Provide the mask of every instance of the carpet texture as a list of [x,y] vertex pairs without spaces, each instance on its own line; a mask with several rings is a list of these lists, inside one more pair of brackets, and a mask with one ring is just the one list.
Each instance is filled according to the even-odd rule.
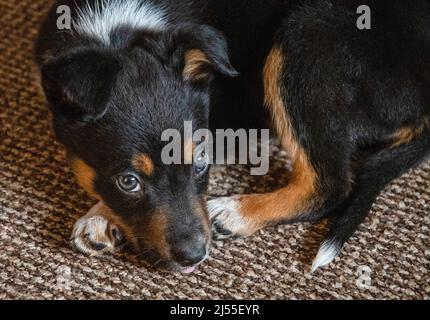
[[[259,299],[348,299],[375,298],[428,299],[430,295],[430,213],[430,163],[426,163],[391,184],[378,199],[370,216],[333,264],[314,274],[309,273],[310,265],[325,231],[324,224],[284,226],[263,231],[248,239],[225,243],[216,243],[210,259],[195,273],[190,275],[170,274],[157,271],[129,254],[99,258],[90,258],[74,252],[69,246],[68,241],[74,222],[94,204],[78,187],[65,160],[64,151],[56,142],[50,126],[49,115],[39,88],[32,58],[32,45],[37,33],[37,27],[52,1],[40,0],[0,0],[0,294],[0,298],[52,298],[167,299],[175,298],[218,299],[242,298]],[[245,167],[216,168],[211,183],[210,196],[269,191],[288,182],[287,170],[289,166],[286,155],[274,146],[271,175],[263,178],[251,178]]]

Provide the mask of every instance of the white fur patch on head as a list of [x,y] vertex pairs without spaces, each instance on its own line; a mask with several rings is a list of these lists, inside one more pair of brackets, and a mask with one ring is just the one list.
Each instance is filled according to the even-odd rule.
[[76,19],[73,24],[74,30],[80,34],[87,35],[100,39],[106,44],[110,44],[110,36],[112,31],[116,28],[122,26],[127,26],[138,29],[156,30],[160,30],[164,28],[166,24],[166,14],[163,8],[157,7],[146,0],[97,0],[90,3],[89,0],[86,5],[78,10]]
[[321,246],[317,255],[313,262],[312,268],[311,271],[313,273],[319,268],[327,265],[331,263],[337,256],[341,250],[342,246],[340,242],[336,240],[329,240],[324,242]]

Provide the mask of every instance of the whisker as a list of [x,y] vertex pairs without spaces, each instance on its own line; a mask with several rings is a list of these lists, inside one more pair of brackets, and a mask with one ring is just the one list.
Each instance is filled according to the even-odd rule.
[[160,264],[163,260],[161,259],[159,260],[154,264],[153,263],[153,267],[155,267]]
[[133,239],[136,240],[147,240],[147,237],[137,237],[133,236]]
[[141,252],[136,255],[138,257],[140,257],[144,255],[149,253],[151,250],[149,249],[147,249]]

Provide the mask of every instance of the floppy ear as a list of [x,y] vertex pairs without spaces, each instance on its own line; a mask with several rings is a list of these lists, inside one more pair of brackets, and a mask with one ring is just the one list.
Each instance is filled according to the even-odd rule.
[[120,64],[118,60],[108,54],[93,50],[87,50],[60,57],[42,66],[42,84],[51,109],[55,116],[65,117],[69,120],[81,121],[85,122],[94,121],[100,118],[105,114],[113,85],[120,69]]
[[227,43],[223,35],[218,31],[212,27],[204,25],[187,24],[176,28],[173,34],[174,45],[179,49],[179,53],[182,58],[182,75],[185,80],[196,82],[202,82],[211,80],[215,72],[231,77],[237,76],[238,72],[234,69],[230,62]]

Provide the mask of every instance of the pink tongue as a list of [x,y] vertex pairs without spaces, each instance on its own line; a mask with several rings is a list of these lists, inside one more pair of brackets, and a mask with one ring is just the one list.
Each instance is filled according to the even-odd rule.
[[185,274],[189,274],[194,272],[196,269],[196,267],[194,266],[192,267],[184,268],[181,272]]

